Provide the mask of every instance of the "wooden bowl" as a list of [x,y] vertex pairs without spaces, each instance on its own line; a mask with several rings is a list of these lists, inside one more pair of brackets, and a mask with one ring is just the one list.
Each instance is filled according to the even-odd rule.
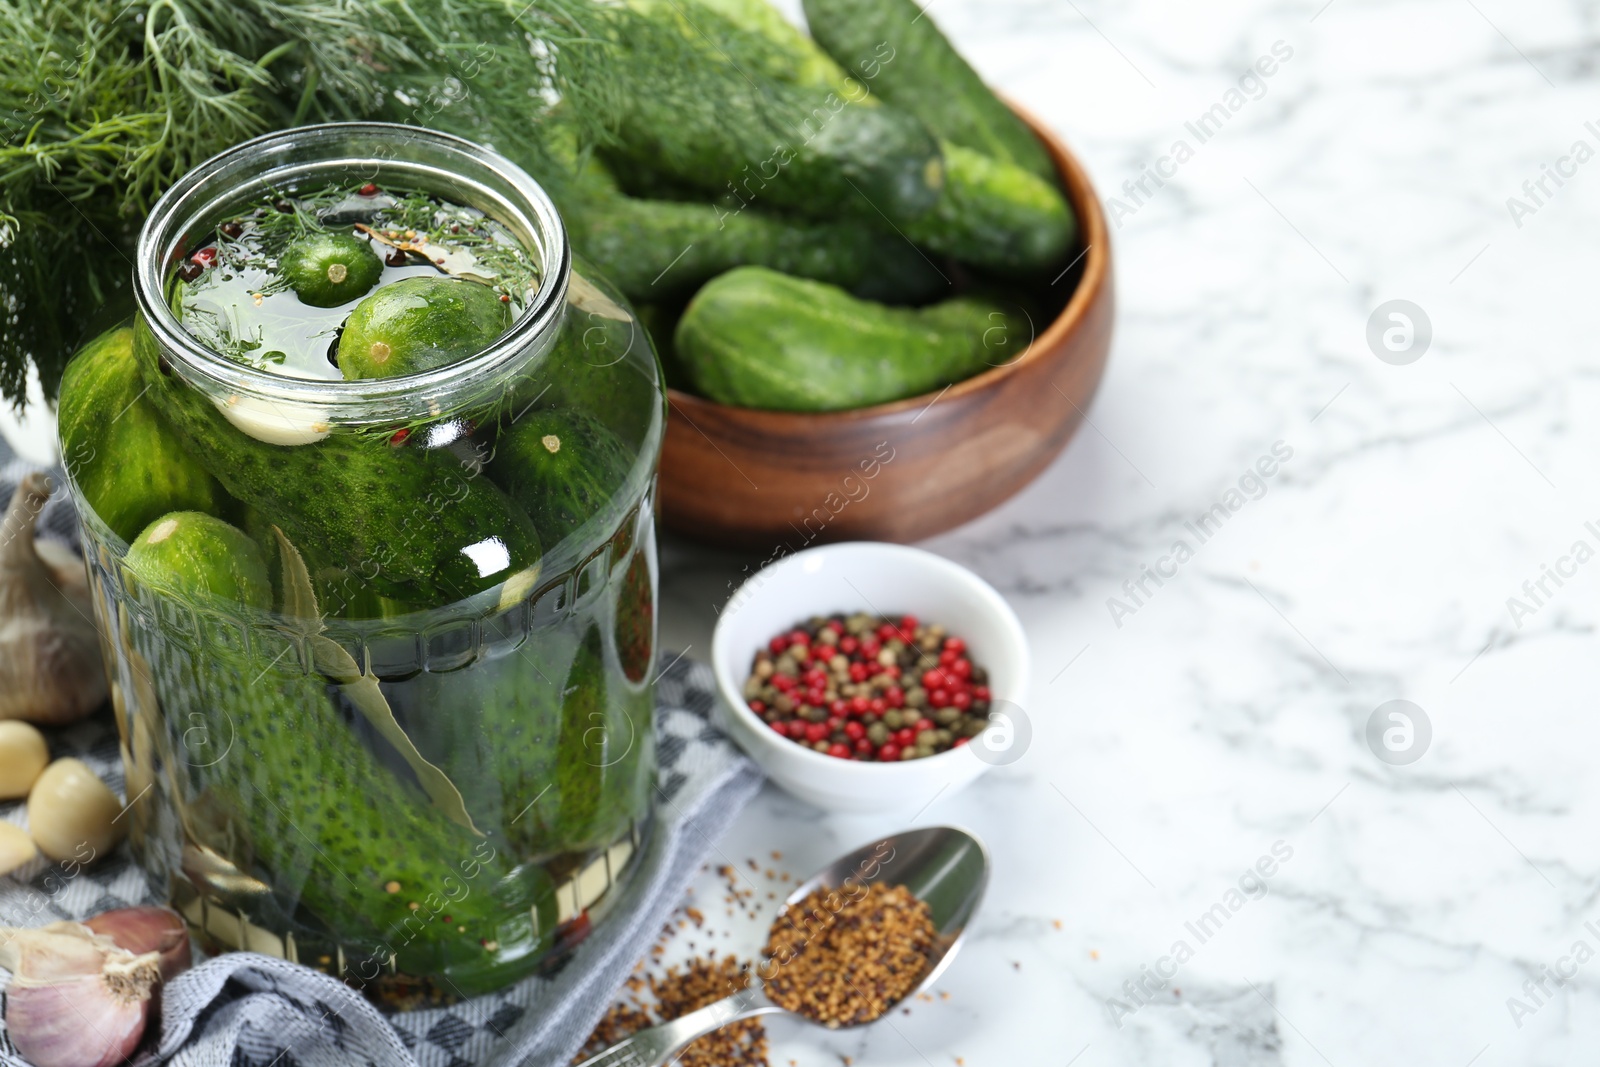
[[793,413],[731,407],[671,388],[659,483],[662,518],[668,528],[694,540],[728,546],[763,547],[785,543],[794,550],[816,542],[859,539],[911,542],[945,531],[988,511],[1022,489],[1050,463],[1077,430],[1099,384],[1109,354],[1114,302],[1110,244],[1105,217],[1086,173],[1059,138],[1019,109],[1053,156],[1080,224],[1079,262],[1059,283],[1079,279],[1065,307],[1020,358],[935,393],[841,413]]

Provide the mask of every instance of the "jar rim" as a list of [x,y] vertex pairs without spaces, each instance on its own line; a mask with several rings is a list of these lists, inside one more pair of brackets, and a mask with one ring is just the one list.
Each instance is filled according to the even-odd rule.
[[[136,307],[158,345],[183,377],[195,385],[292,409],[315,410],[328,424],[351,425],[429,418],[448,412],[462,395],[476,395],[505,381],[555,343],[565,308],[572,258],[565,226],[549,194],[525,170],[497,152],[455,135],[403,124],[376,122],[337,122],[297,127],[260,136],[218,153],[190,170],[158,199],[139,232],[133,275]],[[533,238],[540,263],[540,285],[529,305],[508,330],[482,351],[464,360],[422,372],[386,378],[346,380],[289,377],[241,364],[206,346],[185,327],[165,299],[166,274],[185,230],[242,188],[266,188],[351,165],[379,168],[397,175],[429,176],[472,188],[483,202],[464,201],[468,207],[505,211]],[[346,146],[364,141],[383,146],[382,154],[352,155]],[[419,159],[424,149],[460,171]],[[213,181],[232,175],[243,179],[218,190]],[[469,175],[474,171],[504,187],[498,190]],[[290,150],[312,153],[307,158],[290,158]],[[266,164],[265,169],[249,172],[252,163]]]

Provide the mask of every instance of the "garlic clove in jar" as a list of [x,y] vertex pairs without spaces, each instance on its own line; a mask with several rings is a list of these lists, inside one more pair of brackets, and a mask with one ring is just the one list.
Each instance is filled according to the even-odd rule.
[[19,1052],[35,1067],[107,1067],[124,1062],[138,1045],[149,1017],[150,998],[161,976],[158,953],[132,954],[77,923],[57,923],[38,929],[0,928],[0,964],[14,973],[5,998],[6,1031]]
[[38,849],[27,831],[10,823],[0,822],[0,876],[9,875],[37,857]]
[[43,736],[37,729],[24,721],[0,721],[0,800],[18,799],[26,796],[49,761],[48,746]]
[[29,832],[43,854],[59,862],[70,860],[87,863],[107,855],[121,839],[124,823],[117,821],[124,808],[115,795],[81,759],[63,758],[49,765],[39,777],[28,797],[27,806]]
[[67,723],[83,718],[106,700],[107,687],[97,634],[81,583],[63,588],[66,571],[55,569],[41,556],[34,539],[34,524],[52,489],[45,475],[33,472],[22,479],[0,525],[0,719],[18,719],[46,723]]

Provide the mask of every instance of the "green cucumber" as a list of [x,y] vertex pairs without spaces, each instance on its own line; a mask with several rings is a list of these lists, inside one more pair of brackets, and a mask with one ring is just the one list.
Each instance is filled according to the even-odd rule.
[[[380,762],[339,715],[320,676],[301,672],[291,640],[264,626],[253,626],[248,646],[232,637],[216,608],[243,595],[249,608],[267,609],[257,581],[265,566],[257,546],[243,532],[208,516],[179,514],[161,518],[129,548],[127,566],[140,581],[198,609],[202,624],[193,636],[168,639],[159,627],[134,631],[143,656],[159,667],[154,676],[164,716],[177,728],[201,728],[229,742],[226,756],[205,766],[185,765],[199,804],[211,797],[247,834],[254,861],[272,885],[299,896],[301,906],[348,942],[367,944],[380,958],[393,951],[402,970],[428,974],[491,960],[496,922],[509,911],[527,911],[550,886],[508,876],[512,866],[502,849],[451,821]],[[223,831],[210,844],[232,857],[239,846]]]
[[952,46],[917,0],[802,0],[812,37],[844,68],[862,80],[881,98],[918,116],[939,138],[1024,168],[1045,181],[1058,181],[1056,170],[1044,146],[1022,120],[996,96]]
[[595,418],[573,409],[546,409],[527,412],[500,430],[487,474],[532,518],[544,546],[551,549],[607,507],[626,479],[634,459],[622,441]]
[[875,103],[872,97],[864,95],[858,83],[815,42],[766,0],[697,0],[671,0],[711,10],[747,32],[759,34],[771,44],[783,62],[770,65],[768,69],[774,76],[800,84],[831,89],[856,103]]
[[734,207],[760,203],[833,221],[842,216],[899,224],[929,211],[943,183],[943,161],[936,141],[920,121],[899,108],[854,106],[836,92],[777,79],[758,68],[744,69],[739,57],[687,38],[669,16],[625,22],[619,31],[620,56],[615,70],[628,83],[617,118],[616,143],[608,155],[631,167],[722,196]]
[[174,584],[160,587],[174,595],[191,598],[198,589],[214,599],[260,608],[271,606],[272,589],[265,560],[255,541],[239,529],[215,517],[196,512],[172,512],[151,523],[131,542],[126,558],[128,567],[147,581],[160,580]]
[[675,350],[698,389],[712,400],[745,407],[797,411],[846,410],[915,396],[1016,358],[1031,341],[1031,329],[1025,317],[992,301],[966,296],[917,310],[891,308],[857,299],[835,287],[750,266],[732,271],[708,283],[690,303],[676,329]]
[[756,208],[643,199],[591,189],[584,193],[557,197],[574,244],[594,260],[625,293],[636,300],[660,300],[687,295],[712,277],[741,265],[760,265],[794,275],[832,282],[864,296],[894,302],[915,302],[935,297],[948,284],[938,270],[904,238],[892,232],[854,222],[815,221],[769,214]]
[[461,361],[486,348],[504,332],[512,320],[509,306],[492,287],[472,280],[421,276],[401,279],[367,296],[350,314],[339,340],[337,360],[345,379],[385,378],[421,372]]
[[320,233],[297,239],[285,249],[279,261],[279,271],[303,303],[322,308],[335,307],[364,296],[378,280],[383,271],[383,263],[372,249],[370,242],[345,233]]
[[58,404],[58,427],[64,464],[88,506],[118,537],[131,542],[152,520],[171,511],[222,512],[228,502],[222,486],[201,466],[145,396],[145,386],[132,350],[133,331],[125,327],[106,332],[84,346],[68,365],[61,381]]
[[616,692],[609,679],[601,630],[591,627],[580,642],[562,686],[560,712],[561,731],[555,750],[552,797],[533,806],[524,820],[519,820],[519,831],[532,840],[556,841],[566,850],[601,847],[617,839],[630,821],[648,809],[649,778],[639,771],[653,764],[652,710],[649,690]]
[[[647,813],[653,739],[650,687],[620,684],[607,668],[601,630],[591,625],[579,641],[562,627],[540,630],[520,647],[451,674],[419,673],[401,691],[397,714],[424,757],[440,765],[460,787],[468,810],[479,825],[504,827],[515,859],[522,862],[538,862],[611,844]],[[435,711],[444,702],[471,709],[466,715],[440,716]],[[624,597],[616,608],[619,620],[638,606]]]
[[540,364],[529,372],[508,412],[521,412],[531,403],[538,407],[580,410],[600,421],[635,452],[646,449],[646,436],[665,414],[667,401],[660,387],[660,369],[650,335],[637,318],[626,296],[579,253],[574,255],[565,317],[559,336]]
[[[230,493],[282,529],[313,565],[349,570],[378,595],[424,606],[452,603],[528,572],[541,558],[538,536],[527,515],[486,479],[479,477],[448,449],[426,449],[414,434],[399,446],[384,434],[337,433],[297,445],[270,444],[238,429],[211,400],[162,368],[156,343],[146,327],[136,329],[134,349],[149,388],[147,396]],[[507,584],[507,595],[526,592],[523,582]],[[476,548],[496,541],[492,555]]]
[[953,144],[945,144],[946,182],[941,198],[932,211],[905,224],[902,231],[915,243],[969,263],[1009,275],[1037,272],[1061,262],[1076,236],[1076,218],[1056,187],[1024,169]]

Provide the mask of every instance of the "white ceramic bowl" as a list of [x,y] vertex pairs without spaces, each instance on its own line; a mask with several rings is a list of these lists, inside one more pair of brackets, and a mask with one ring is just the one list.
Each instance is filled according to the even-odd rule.
[[721,717],[727,731],[779,786],[821,808],[842,811],[893,811],[919,808],[968,784],[991,765],[1006,762],[1006,744],[996,744],[996,732],[1003,729],[1007,742],[1017,737],[1013,724],[996,722],[967,745],[927,758],[889,764],[831,758],[779,735],[746,705],[742,695],[756,652],[774,636],[815,615],[862,612],[891,616],[909,613],[928,623],[939,623],[966,641],[972,661],[987,669],[994,708],[1024,706],[1029,674],[1027,641],[1015,613],[992,587],[966,568],[924,550],[879,542],[849,542],[810,548],[763,568],[739,588],[722,611],[713,638],[712,663],[722,700]]

